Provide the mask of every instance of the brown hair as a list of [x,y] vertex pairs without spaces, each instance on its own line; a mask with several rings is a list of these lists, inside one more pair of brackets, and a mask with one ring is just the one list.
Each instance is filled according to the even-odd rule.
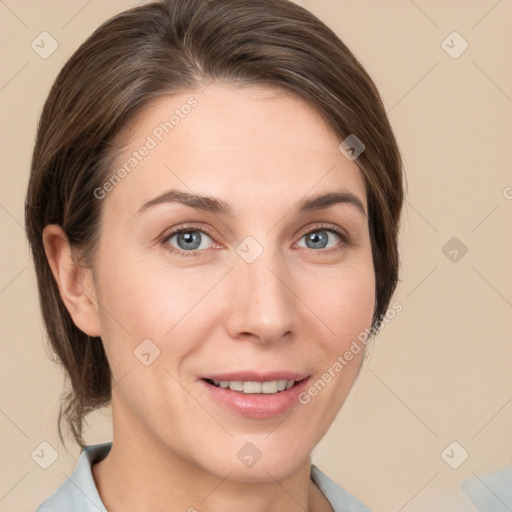
[[287,0],[166,0],[128,10],[103,23],[75,52],[57,76],[44,106],[38,127],[25,206],[26,230],[35,264],[42,313],[51,344],[69,377],[72,389],[63,397],[58,420],[59,435],[62,442],[61,421],[63,416],[76,442],[83,448],[83,422],[88,413],[109,403],[111,399],[111,372],[100,337],[89,337],[76,327],[61,298],[44,251],[42,232],[47,224],[59,224],[86,265],[90,265],[97,245],[102,203],[94,196],[94,190],[105,182],[120,148],[115,142],[152,100],[178,92],[196,89],[209,81],[278,86],[301,97],[319,113],[340,141],[353,134],[366,145],[356,162],[363,174],[367,191],[369,225],[376,282],[376,307],[372,326],[384,317],[398,280],[398,231],[403,198],[402,164],[398,148],[377,89],[366,71],[336,34],[307,10]]

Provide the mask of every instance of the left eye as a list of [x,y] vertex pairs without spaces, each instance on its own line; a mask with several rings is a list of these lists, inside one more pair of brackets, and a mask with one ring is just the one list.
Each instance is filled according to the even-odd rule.
[[306,246],[307,248],[320,249],[325,249],[329,238],[328,234],[334,235],[340,239],[342,238],[341,234],[331,229],[321,228],[317,228],[311,231],[310,231],[302,236],[301,241],[304,237],[306,240],[306,244],[311,244]]

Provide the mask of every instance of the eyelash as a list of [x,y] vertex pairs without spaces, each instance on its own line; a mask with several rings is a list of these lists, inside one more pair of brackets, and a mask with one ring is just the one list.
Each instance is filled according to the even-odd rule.
[[[313,253],[318,256],[321,256],[327,253],[331,253],[338,252],[352,245],[352,240],[350,236],[331,224],[320,224],[301,234],[299,240],[311,233],[324,230],[334,233],[340,237],[341,241],[339,245],[335,248],[316,250],[312,249]],[[200,253],[205,251],[203,250],[197,249],[189,251],[184,251],[171,246],[166,242],[175,235],[181,233],[193,231],[198,231],[207,235],[213,239],[212,233],[206,228],[193,225],[185,225],[166,234],[161,242],[171,253],[187,257],[200,257]]]

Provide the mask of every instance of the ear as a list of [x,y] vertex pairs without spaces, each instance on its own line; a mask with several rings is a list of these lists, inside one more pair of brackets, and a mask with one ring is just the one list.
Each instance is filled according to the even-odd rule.
[[101,332],[98,310],[97,295],[91,269],[81,266],[74,258],[66,235],[61,226],[54,224],[46,226],[43,231],[43,242],[47,258],[53,274],[58,286],[61,297],[76,326],[90,336],[99,337]]

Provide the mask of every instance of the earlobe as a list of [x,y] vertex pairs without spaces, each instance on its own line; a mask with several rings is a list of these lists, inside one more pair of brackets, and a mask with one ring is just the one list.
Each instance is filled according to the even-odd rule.
[[81,266],[74,257],[66,235],[61,226],[54,224],[45,226],[43,232],[43,242],[48,261],[59,289],[60,295],[76,326],[86,334],[97,337],[101,334],[97,300],[97,295],[92,277],[92,269]]

